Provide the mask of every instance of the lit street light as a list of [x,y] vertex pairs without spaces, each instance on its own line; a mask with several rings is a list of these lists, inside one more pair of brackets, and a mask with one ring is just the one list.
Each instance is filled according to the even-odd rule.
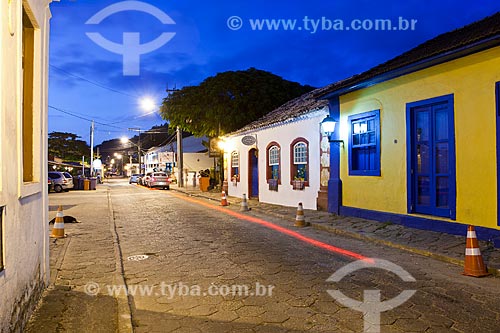
[[[136,144],[126,137],[123,137],[120,139],[122,144],[127,144],[129,143],[137,147],[138,149],[138,158],[139,170],[139,174],[142,174],[141,154],[140,137],[140,129],[136,129],[139,131],[139,137],[138,144]],[[134,128],[129,128],[129,130],[137,130]]]

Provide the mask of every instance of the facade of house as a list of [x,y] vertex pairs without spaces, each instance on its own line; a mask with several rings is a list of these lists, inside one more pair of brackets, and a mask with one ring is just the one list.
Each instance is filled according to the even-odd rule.
[[[196,187],[198,172],[213,167],[213,160],[206,151],[208,150],[201,142],[209,140],[205,137],[198,138],[193,136],[183,138],[182,142],[183,148],[183,178],[188,186],[191,185]],[[168,172],[176,176],[178,175],[177,164],[177,146],[175,140],[173,143],[157,147],[152,147],[144,156],[146,168],[146,172],[152,172],[155,170]]]
[[228,184],[228,195],[242,197],[243,194],[263,202],[288,206],[297,206],[299,202],[303,203],[304,208],[317,210],[319,193],[323,190],[325,200],[327,199],[328,167],[329,160],[328,153],[328,141],[320,133],[320,122],[328,113],[327,102],[314,99],[314,91],[291,101],[241,129],[224,137],[224,155],[225,177]]
[[0,181],[0,332],[21,332],[49,280],[47,168],[47,147],[48,53],[48,38],[50,13],[48,0],[27,0],[23,1],[1,1],[0,6],[1,17],[0,24],[0,105],[1,111],[0,132],[1,166]]
[[343,140],[343,145],[331,145],[331,164],[329,186],[329,211],[341,214],[395,222],[419,228],[465,235],[467,225],[477,226],[478,237],[500,246],[499,197],[500,185],[500,108],[500,13],[457,30],[439,36],[391,60],[368,71],[324,88],[321,95],[329,101],[331,117],[339,122],[331,139]]

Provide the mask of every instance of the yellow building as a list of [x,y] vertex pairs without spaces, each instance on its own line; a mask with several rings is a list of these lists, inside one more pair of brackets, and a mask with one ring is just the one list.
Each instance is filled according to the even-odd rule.
[[331,138],[344,141],[331,143],[331,174],[329,184],[329,210],[337,213],[399,223],[419,228],[465,235],[466,225],[477,225],[478,237],[500,245],[499,203],[500,115],[500,12],[489,17],[460,29],[439,36],[371,70],[325,87],[321,95],[330,101],[330,115],[337,123]]
[[26,322],[49,281],[47,167],[48,36],[50,15],[49,6],[50,0],[2,0],[0,4],[0,108],[1,112],[0,131],[1,170],[0,175],[0,332],[21,332]]

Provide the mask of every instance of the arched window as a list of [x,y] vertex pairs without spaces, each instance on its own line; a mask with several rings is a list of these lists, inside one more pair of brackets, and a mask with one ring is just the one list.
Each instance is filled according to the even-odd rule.
[[235,151],[231,153],[231,179],[234,183],[234,181],[239,182],[240,178],[239,173],[239,153]]
[[268,144],[266,149],[267,153],[267,161],[266,176],[268,183],[271,183],[270,180],[277,181],[277,184],[281,184],[281,150],[280,145],[276,142],[272,142]]
[[309,186],[309,152],[308,150],[309,144],[307,140],[303,138],[297,138],[292,142],[290,146],[291,158],[290,157],[291,163],[290,167],[291,173],[291,182],[295,180],[300,180],[305,182],[305,186]]

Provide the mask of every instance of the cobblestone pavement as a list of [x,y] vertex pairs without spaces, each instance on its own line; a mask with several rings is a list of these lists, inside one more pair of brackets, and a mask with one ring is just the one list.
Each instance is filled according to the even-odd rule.
[[[436,232],[416,229],[390,223],[383,223],[360,218],[338,216],[326,212],[311,210],[305,210],[306,219],[314,228],[346,236],[373,242],[419,254],[463,266],[464,262],[466,228],[464,225],[464,236],[459,236]],[[249,200],[248,205],[252,210],[283,219],[294,220],[296,212],[296,207],[288,207],[270,204],[262,203],[257,200]],[[479,244],[483,258],[491,273],[500,276],[500,249],[493,247],[491,243],[480,240]],[[201,192],[198,187],[188,186],[181,188],[173,186],[174,190],[194,196],[220,201],[220,195],[219,191]],[[240,198],[228,196],[228,202],[234,206],[240,206],[241,202]]]
[[[304,243],[260,224],[248,222],[206,207],[200,203],[186,201],[185,196],[171,191],[154,191],[134,186],[111,191],[123,257],[147,254],[149,259],[140,261],[126,260],[124,264],[126,281],[129,286],[153,287],[148,295],[134,295],[132,314],[136,332],[363,332],[363,317],[361,312],[342,306],[326,292],[330,289],[340,289],[349,297],[362,300],[364,290],[381,289],[384,300],[393,298],[406,289],[416,289],[416,294],[402,305],[381,315],[381,332],[465,332],[473,329],[479,332],[500,332],[498,324],[500,317],[499,280],[495,278],[473,279],[462,276],[460,267],[384,246],[328,233],[310,228],[297,230],[302,235],[371,257],[387,259],[403,267],[417,280],[413,283],[403,282],[393,274],[377,269],[364,270],[351,274],[339,283],[326,282],[330,275],[354,260]],[[249,295],[203,296],[213,286],[252,286],[250,290],[256,292],[256,285],[273,286],[272,295],[262,296]],[[289,221],[273,218],[259,212],[254,212],[247,215],[265,219],[285,228],[294,229]],[[188,295],[181,289],[190,290]]]
[[[400,306],[381,314],[381,332],[500,332],[500,279],[493,277],[478,279],[462,276],[460,266],[372,242],[313,228],[296,229],[290,220],[278,217],[283,211],[276,209],[273,216],[264,209],[253,209],[242,217],[235,216],[239,207],[235,204],[221,209],[216,201],[190,197],[175,191],[156,191],[114,180],[95,191],[69,192],[50,196],[52,218],[55,214],[54,206],[62,202],[66,215],[76,216],[82,223],[65,225],[69,237],[51,244],[51,263],[54,285],[47,292],[30,324],[28,332],[132,332],[125,324],[131,314],[134,332],[363,332],[363,313],[342,305],[328,294],[328,290],[340,290],[348,297],[363,301],[365,290],[380,290],[384,301],[397,296],[404,290],[416,290],[416,294]],[[386,259],[402,267],[415,278],[417,282],[404,282],[394,274],[380,269],[365,269],[349,274],[339,282],[326,282],[333,273],[356,260],[305,242],[296,238],[305,237],[369,257]],[[130,313],[125,311],[123,282],[128,286]],[[98,296],[87,296],[89,284]],[[298,233],[295,238],[286,233],[286,229]],[[234,295],[229,292],[233,286],[238,286]],[[308,210],[305,218],[312,218]],[[250,287],[245,295],[245,286]],[[273,223],[265,225],[263,220]]]
[[26,331],[35,333],[46,332],[113,332],[117,331],[117,302],[114,297],[103,295],[93,297],[86,294],[84,288],[89,281],[105,284],[114,284],[115,265],[114,244],[109,224],[108,195],[106,190],[72,192],[56,194],[51,193],[49,197],[50,204],[49,213],[51,219],[55,216],[59,203],[63,206],[64,214],[76,217],[80,223],[65,224],[65,231],[69,236],[61,239],[51,239],[50,248],[51,286],[45,291],[43,300],[31,320]]

